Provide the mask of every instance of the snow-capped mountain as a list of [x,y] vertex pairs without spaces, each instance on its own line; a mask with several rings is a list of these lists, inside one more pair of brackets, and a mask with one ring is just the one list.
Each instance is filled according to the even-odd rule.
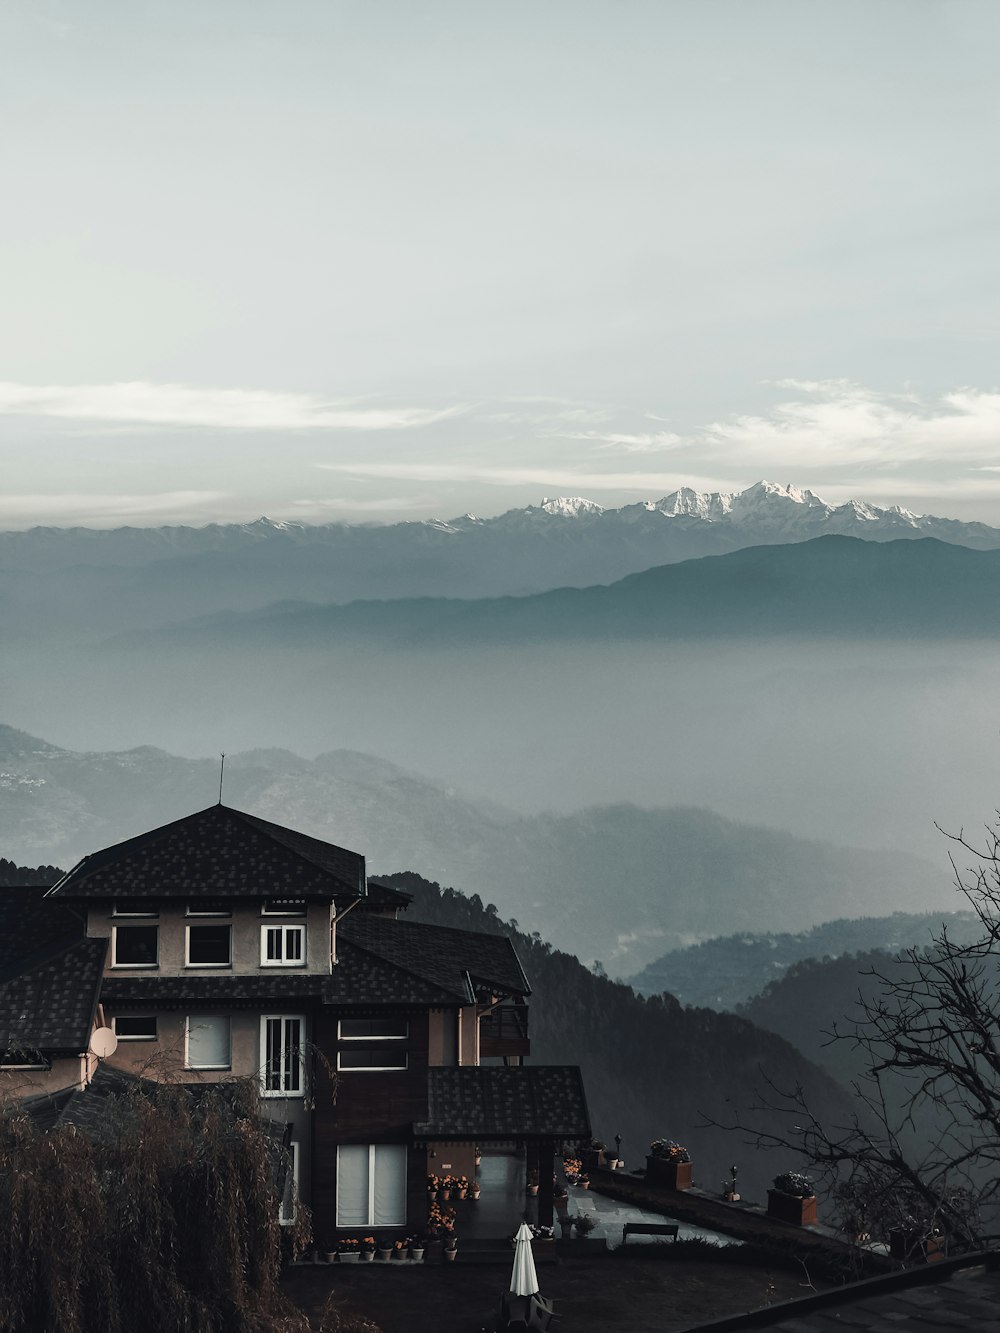
[[99,635],[229,610],[246,611],[287,600],[339,603],[355,600],[437,596],[472,598],[540,592],[557,587],[605,584],[652,567],[758,545],[794,543],[833,533],[876,541],[929,536],[974,549],[1000,549],[1000,529],[852,501],[834,507],[809,490],[762,481],[738,493],[701,493],[687,487],[660,498],[609,509],[583,497],[555,497],[490,518],[467,514],[447,520],[411,521],[385,525],[306,525],[263,518],[244,524],[104,530],[43,528],[0,534],[0,601],[7,635],[51,636],[58,629]]

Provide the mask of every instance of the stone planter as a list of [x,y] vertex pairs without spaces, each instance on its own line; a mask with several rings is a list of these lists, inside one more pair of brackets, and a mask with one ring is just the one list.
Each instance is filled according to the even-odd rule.
[[360,1260],[360,1253],[357,1249],[349,1251],[340,1252],[338,1258],[338,1263],[350,1263],[357,1264]]
[[650,1184],[671,1190],[682,1191],[691,1188],[693,1167],[692,1163],[666,1158],[647,1156],[646,1180]]
[[817,1219],[817,1201],[815,1195],[800,1197],[769,1188],[767,1210],[768,1215],[789,1224],[803,1226],[816,1224]]

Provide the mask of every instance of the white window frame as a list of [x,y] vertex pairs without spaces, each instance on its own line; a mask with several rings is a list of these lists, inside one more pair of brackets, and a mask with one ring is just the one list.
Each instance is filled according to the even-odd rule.
[[[285,1191],[279,1204],[279,1225],[286,1226],[294,1225],[297,1215],[300,1198],[300,1145],[293,1140],[287,1147],[290,1154],[289,1173],[285,1182]],[[290,1196],[288,1188],[291,1184]]]
[[397,1042],[409,1040],[409,1020],[405,1019],[399,1020],[404,1030],[400,1033],[388,1035],[372,1035],[368,1034],[353,1036],[345,1034],[343,1029],[345,1022],[355,1021],[340,1019],[338,1023],[338,1040],[342,1042]]
[[197,900],[191,900],[186,903],[185,916],[190,917],[232,918],[232,909],[215,907],[209,908],[199,907]]
[[[261,1014],[259,1032],[260,1048],[260,1096],[267,1098],[303,1098],[306,1094],[306,1065],[305,1061],[306,1027],[306,1017],[300,1014]],[[267,1084],[269,1072],[268,1065],[267,1034],[269,1022],[280,1022],[279,1065],[281,1087],[268,1089]],[[290,1022],[297,1022],[299,1026],[298,1041],[298,1088],[289,1088],[286,1083],[286,1065],[288,1058],[286,1024]]]
[[[261,916],[289,917],[302,918],[307,915],[307,905],[305,899],[293,899],[270,898],[265,899],[261,907]],[[288,906],[276,907],[270,907],[268,903],[286,903]]]
[[[407,1183],[409,1162],[407,1144],[365,1144],[360,1145],[337,1145],[337,1161],[338,1183],[336,1206],[336,1225],[339,1229],[343,1225],[370,1227],[393,1227],[406,1225]],[[340,1200],[339,1193],[341,1147],[368,1147],[368,1157],[367,1221],[359,1223],[355,1222],[342,1224],[340,1220]],[[375,1186],[375,1170],[376,1152],[380,1148],[402,1148],[403,1154],[403,1196],[402,1205],[403,1215],[397,1220],[374,1220]]]
[[[260,967],[303,968],[307,965],[307,933],[306,922],[292,924],[266,924],[261,926],[260,947]],[[268,935],[273,932],[280,932],[282,958],[278,959],[267,958]],[[287,951],[286,940],[293,932],[300,937],[300,957],[288,961],[285,956]]]
[[[230,1015],[224,1014],[186,1014],[184,1020],[184,1068],[188,1070],[205,1071],[223,1071],[232,1069],[232,1020]],[[229,1036],[229,1060],[225,1063],[200,1064],[196,1065],[192,1064],[190,1058],[190,1033],[192,1021],[202,1021],[207,1018],[224,1020],[228,1024]]]
[[192,962],[190,956],[191,929],[198,929],[198,926],[185,925],[185,967],[194,969],[223,968],[231,968],[233,963],[233,929],[231,924],[225,926],[229,933],[229,941],[228,958],[223,962]]
[[[111,942],[112,948],[112,968],[119,969],[153,969],[159,967],[159,924],[146,927],[120,926],[113,925]],[[152,929],[156,931],[156,956],[155,961],[138,963],[120,962],[117,957],[118,943],[118,931],[131,929]]]
[[[115,1033],[119,1042],[154,1042],[158,1040],[158,1016],[154,1014],[123,1014],[113,1016],[111,1020],[112,1029]],[[146,1019],[152,1022],[153,1029],[152,1033],[140,1035],[121,1033],[118,1029],[118,1023],[120,1018],[135,1019]]]
[[158,906],[154,903],[147,910],[120,910],[118,903],[127,901],[132,902],[142,901],[137,899],[120,899],[114,901],[112,905],[112,918],[135,918],[139,919],[158,918],[160,914]]

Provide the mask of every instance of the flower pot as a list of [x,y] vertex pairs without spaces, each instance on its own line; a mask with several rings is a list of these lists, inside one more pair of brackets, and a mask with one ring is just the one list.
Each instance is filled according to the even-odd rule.
[[392,1257],[393,1252],[391,1248],[380,1248],[378,1251],[378,1259],[383,1262],[390,1262]]
[[326,1263],[331,1264],[337,1262],[337,1252],[325,1252],[325,1259]]
[[480,1197],[481,1191],[479,1188],[475,1188],[470,1191],[470,1197],[473,1201],[477,1201]]
[[459,1189],[457,1192],[457,1196],[459,1200],[464,1200],[467,1195],[467,1189]]
[[663,1188],[680,1191],[691,1188],[693,1167],[691,1163],[663,1157],[647,1156],[646,1160],[647,1164],[646,1177],[648,1183]]
[[400,1249],[394,1248],[392,1252],[394,1261],[404,1261],[408,1258],[408,1253],[406,1249]]
[[787,1194],[781,1191],[768,1189],[767,1215],[790,1224],[802,1226],[815,1224],[817,1220],[817,1203],[815,1195],[801,1197]]
[[444,1249],[444,1257],[445,1261],[454,1262],[457,1256],[457,1249]]
[[451,1197],[451,1188],[445,1189],[440,1189],[440,1198],[444,1201],[449,1201]]
[[338,1260],[341,1263],[358,1263],[360,1260],[360,1252],[357,1250],[352,1250],[339,1253]]
[[362,1250],[360,1254],[360,1262],[365,1263],[374,1261],[375,1254],[373,1250]]
[[581,1180],[579,1183],[582,1189],[589,1190],[591,1182],[588,1180]]
[[527,1191],[530,1196],[537,1196],[539,1191],[539,1187],[536,1183],[535,1185],[529,1184],[527,1187]]
[[945,1257],[943,1236],[926,1236],[917,1231],[894,1230],[889,1233],[889,1245],[891,1257],[900,1261],[914,1263],[936,1263]]
[[423,1246],[419,1247],[411,1247],[409,1251],[409,1256],[412,1261],[417,1262],[423,1262],[425,1252]]
[[428,1191],[428,1197],[430,1201],[436,1201],[438,1197],[439,1191],[435,1189]]

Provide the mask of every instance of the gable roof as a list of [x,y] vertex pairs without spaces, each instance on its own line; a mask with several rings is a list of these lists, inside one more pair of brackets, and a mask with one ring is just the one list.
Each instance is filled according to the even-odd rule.
[[85,932],[83,917],[67,904],[46,899],[47,886],[20,886],[0,888],[0,982],[23,971],[35,961],[49,955],[53,950],[84,936]]
[[71,899],[168,897],[181,898],[237,896],[327,898],[338,896],[360,897],[365,891],[365,859],[361,855],[223,805],[218,804],[87,856],[49,891],[49,898]]
[[530,987],[511,941],[503,936],[389,919],[355,911],[344,917],[338,928],[338,937],[444,990],[461,1003],[475,1003],[478,989],[517,995],[530,995]]
[[107,946],[106,939],[86,938],[49,949],[45,957],[28,962],[21,971],[0,983],[0,1050],[8,1052],[78,1053],[87,1049],[97,1006]]
[[483,1066],[433,1067],[428,1070],[428,1112],[426,1121],[413,1124],[414,1136],[427,1139],[544,1137],[573,1139],[589,1137],[591,1130],[581,1074],[577,1066]]

